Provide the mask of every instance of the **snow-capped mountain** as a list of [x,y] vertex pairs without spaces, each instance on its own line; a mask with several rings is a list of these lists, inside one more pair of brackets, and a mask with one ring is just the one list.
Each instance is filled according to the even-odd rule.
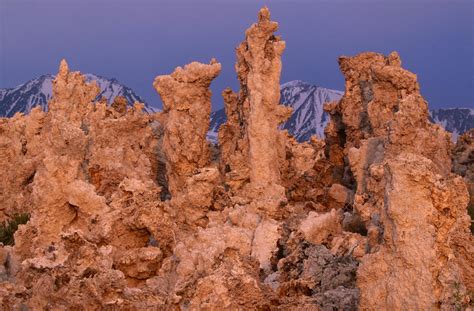
[[226,122],[226,118],[225,109],[223,108],[218,110],[211,112],[210,119],[210,128],[207,135],[208,140],[213,141],[211,142],[217,143],[218,141],[218,131],[220,126]]
[[[343,92],[329,89],[317,86],[298,80],[281,85],[281,104],[293,107],[293,115],[283,124],[282,128],[287,130],[291,134],[299,141],[303,141],[307,140],[313,135],[320,137],[324,137],[324,129],[329,121],[329,116],[323,110],[324,103],[332,101],[338,100],[342,97]],[[212,141],[217,141],[217,132],[219,128],[226,120],[225,110],[221,109],[211,113],[211,123],[210,130],[207,137]]]
[[[281,103],[285,105],[293,107],[293,114],[282,126],[299,141],[304,141],[315,135],[320,138],[324,138],[324,129],[329,121],[329,115],[323,111],[323,105],[327,102],[338,100],[343,96],[343,92],[324,88],[307,83],[302,81],[296,80],[281,85]],[[431,117],[431,121],[440,125],[453,134],[453,140],[456,140],[459,135],[474,127],[474,109],[462,108],[452,108],[450,109],[439,109],[430,111]],[[211,114],[211,124],[208,136],[209,140],[217,143],[217,132],[221,124],[226,121],[226,117],[224,109],[220,109]]]
[[297,80],[286,83],[282,85],[280,90],[281,96],[280,104],[293,107],[293,113],[289,119],[284,123],[283,127],[299,141],[309,140],[312,135],[324,138],[324,130],[329,120],[329,115],[323,109],[324,104],[331,101],[337,101],[343,96],[343,92],[324,88],[301,81]]
[[[46,111],[48,102],[52,96],[52,82],[56,76],[48,74],[46,74],[13,88],[0,89],[0,117],[11,117],[17,112],[28,113],[34,106],[40,106]],[[109,79],[92,74],[85,74],[86,82],[96,81],[101,91],[97,98],[105,97],[110,104],[118,96],[124,96],[130,105],[137,101],[145,104],[145,109],[148,113],[155,110],[136,94],[128,87],[120,83],[115,79]]]
[[439,124],[443,127],[448,131],[452,133],[452,137],[455,142],[457,140],[458,136],[466,132],[472,128],[474,128],[474,109],[466,108],[451,108],[447,109],[439,109],[430,111],[430,117],[432,122]]
[[[281,85],[281,104],[293,107],[293,114],[281,127],[288,130],[298,141],[306,141],[313,135],[324,138],[324,129],[329,121],[329,117],[323,110],[324,103],[341,99],[343,92],[312,85],[303,81],[297,80]],[[34,106],[40,106],[46,111],[48,102],[52,96],[52,81],[56,76],[47,74],[13,88],[0,89],[0,117],[11,117],[17,112],[28,113]],[[453,140],[465,132],[474,127],[474,109],[464,108],[443,109],[431,110],[430,115],[431,121],[440,125],[453,134]],[[120,83],[115,79],[109,79],[92,74],[85,74],[87,82],[96,81],[101,91],[97,98],[105,97],[110,104],[118,96],[124,96],[130,105],[137,101],[145,104],[145,111],[153,112],[158,110],[149,105],[128,87]],[[221,109],[211,113],[211,123],[208,138],[212,141],[217,142],[217,133],[219,128],[226,120],[225,110]]]

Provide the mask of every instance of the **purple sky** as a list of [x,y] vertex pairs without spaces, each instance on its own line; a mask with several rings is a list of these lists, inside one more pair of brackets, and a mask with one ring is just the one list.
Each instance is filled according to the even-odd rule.
[[273,19],[280,23],[279,33],[288,44],[283,59],[282,82],[298,79],[325,87],[342,90],[344,85],[337,63],[338,56],[356,54],[363,51],[374,51],[387,54],[395,49],[400,53],[404,67],[418,75],[422,93],[432,108],[447,107],[474,107],[474,0],[451,0],[447,1],[429,0],[422,1],[358,0],[307,1],[299,0],[278,1],[222,0],[176,0],[170,1],[118,0],[0,0],[0,88],[15,86],[45,73],[56,73],[60,58],[66,58],[73,70],[115,78],[130,87],[152,105],[161,106],[159,98],[151,85],[155,76],[172,72],[175,67],[194,61],[208,62],[213,56],[223,64],[223,71],[212,85],[214,109],[222,106],[221,92],[227,85],[236,90],[238,86],[233,67],[235,60],[234,49],[243,38],[245,29],[257,19],[258,9],[265,4],[269,6]]

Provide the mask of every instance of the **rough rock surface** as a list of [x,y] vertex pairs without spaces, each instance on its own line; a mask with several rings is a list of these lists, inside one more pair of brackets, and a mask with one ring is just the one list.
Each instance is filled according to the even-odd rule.
[[278,126],[290,116],[291,109],[280,104],[280,75],[282,66],[281,57],[286,43],[273,34],[278,30],[278,24],[270,20],[270,13],[266,8],[259,11],[259,21],[246,31],[246,40],[237,47],[237,60],[236,69],[240,84],[240,90],[239,95],[233,93],[229,89],[223,92],[228,120],[219,132],[219,141],[222,147],[222,165],[230,186],[236,190],[245,185],[245,192],[235,194],[243,196],[254,198],[256,204],[275,213],[279,205],[286,201],[285,189],[281,184],[281,178],[280,165],[275,165],[283,162],[285,155],[285,134],[278,132]]
[[[467,185],[470,196],[470,201],[468,209],[472,220],[474,220],[474,129],[472,129],[466,133],[459,138],[453,150],[453,172],[463,177]],[[474,221],[471,227],[471,230],[474,234]]]
[[456,258],[454,249],[450,247],[450,237],[459,231],[463,232],[466,245],[471,237],[466,232],[469,222],[466,212],[468,198],[466,188],[461,179],[451,173],[451,148],[449,135],[438,126],[429,123],[427,105],[419,93],[419,88],[415,75],[403,69],[398,54],[392,53],[387,57],[374,53],[366,53],[351,57],[340,57],[339,62],[346,79],[346,92],[340,102],[326,107],[334,117],[328,131],[339,146],[336,152],[342,152],[344,166],[349,167],[351,172],[344,170],[343,181],[353,179],[354,195],[353,209],[361,218],[367,230],[367,255],[363,256],[357,274],[357,284],[361,292],[360,308],[365,309],[402,308],[409,306],[415,309],[450,308],[466,302],[458,300],[465,291],[458,262],[462,262],[467,258]]
[[2,174],[0,181],[0,222],[10,218],[16,213],[29,212],[33,204],[33,189],[32,184],[36,171],[36,167],[41,160],[41,155],[37,153],[33,154],[27,150],[30,149],[41,150],[42,141],[38,137],[44,122],[45,114],[39,109],[33,109],[29,117],[25,118],[19,114],[9,119],[0,119],[0,164],[2,172],[10,172],[7,174]]
[[0,307],[5,310],[323,310],[462,309],[470,305],[469,291],[473,291],[473,241],[469,231],[467,183],[471,183],[472,140],[466,135],[453,150],[448,133],[428,121],[427,105],[420,94],[415,75],[401,68],[401,61],[395,52],[386,57],[372,52],[339,59],[347,83],[343,99],[324,107],[331,117],[325,141],[315,138],[301,144],[278,127],[290,112],[279,104],[279,80],[284,42],[274,35],[278,25],[270,19],[269,9],[263,8],[236,51],[240,92],[223,91],[228,122],[220,128],[218,150],[206,141],[211,103],[210,83],[220,72],[221,65],[213,60],[209,64],[193,63],[176,69],[171,75],[158,76],[153,84],[164,101],[164,112],[146,115],[138,102],[130,109],[120,97],[108,108],[105,102],[94,103],[99,89],[77,72],[70,72],[65,61],[61,62],[47,113],[35,108],[28,116],[18,114],[9,119],[0,119],[0,169],[5,173],[0,183],[0,221],[12,219],[16,213],[29,213],[31,219],[14,233],[15,245],[0,246]]
[[213,59],[209,65],[194,62],[182,68],[178,67],[170,76],[157,76],[154,82],[154,86],[162,98],[163,104],[163,113],[160,120],[164,127],[163,149],[166,157],[168,184],[169,190],[172,196],[178,196],[189,177],[195,174],[195,171],[208,165],[210,161],[210,152],[206,137],[207,131],[209,127],[211,107],[211,94],[209,87],[212,81],[219,73],[222,66]]
[[[164,128],[164,133],[161,147],[165,157],[167,181],[167,187],[172,199],[172,205],[179,210],[178,213],[184,215],[188,223],[204,222],[205,212],[212,204],[213,192],[219,178],[217,168],[208,167],[211,161],[211,153],[206,137],[210,122],[211,102],[211,92],[209,88],[212,81],[219,73],[222,66],[213,59],[209,65],[194,62],[182,68],[178,67],[171,75],[155,77],[154,86],[161,97],[163,102],[163,111],[159,119]],[[182,209],[188,209],[187,213]],[[191,208],[194,212],[190,212]]]
[[[463,177],[470,195],[470,199],[468,207],[468,212],[470,216],[471,225],[470,226],[471,235],[464,232],[462,227],[452,238],[452,243],[457,254],[457,257],[462,258],[460,264],[462,268],[464,283],[470,292],[474,293],[474,236],[471,234],[474,234],[474,128],[459,138],[453,150],[453,172]],[[466,242],[467,236],[469,238],[467,244]]]

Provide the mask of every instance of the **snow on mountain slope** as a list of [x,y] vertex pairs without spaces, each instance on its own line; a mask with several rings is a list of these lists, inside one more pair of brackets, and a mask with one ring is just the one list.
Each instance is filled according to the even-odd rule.
[[[0,89],[0,117],[11,117],[17,112],[28,113],[34,106],[41,106],[45,112],[47,109],[47,104],[52,96],[52,82],[55,76],[48,74],[32,80],[13,88]],[[119,82],[115,79],[109,79],[92,74],[85,74],[87,82],[96,81],[101,91],[97,98],[105,97],[110,104],[118,96],[124,96],[130,105],[137,101],[145,104],[145,111],[150,112],[156,111],[129,88]]]
[[329,117],[323,109],[325,103],[338,100],[343,96],[343,92],[324,88],[306,83],[302,81],[292,81],[281,86],[281,103],[286,106],[291,106],[293,109],[293,113],[283,126],[283,129],[287,129],[289,133],[293,135],[298,141],[303,141],[307,140],[313,135],[324,138],[324,129],[329,121]]
[[225,109],[223,108],[216,111],[213,111],[210,116],[210,128],[207,135],[208,140],[209,140],[215,143],[218,141],[218,132],[219,128],[222,124],[226,122],[226,118]]
[[440,125],[448,131],[452,133],[452,137],[455,142],[459,136],[474,127],[474,109],[466,108],[450,108],[448,109],[439,109],[430,111],[430,117],[431,121]]
[[[293,107],[293,114],[281,127],[288,130],[298,141],[306,141],[313,135],[324,138],[324,129],[329,121],[329,117],[323,110],[324,103],[331,101],[338,100],[342,97],[343,92],[313,85],[299,80],[295,80],[281,85],[281,104]],[[11,117],[17,112],[28,113],[34,106],[40,106],[46,111],[48,102],[52,96],[52,81],[55,77],[51,75],[44,75],[13,88],[0,89],[0,117]],[[474,109],[464,108],[451,108],[449,109],[439,109],[430,111],[431,121],[440,125],[453,134],[453,141],[460,135],[474,127]],[[87,82],[96,81],[101,91],[97,99],[105,97],[110,104],[118,96],[124,96],[130,105],[137,101],[145,104],[145,111],[153,112],[158,110],[149,105],[129,88],[114,79],[109,79],[92,74],[85,74]],[[226,120],[225,110],[221,109],[211,113],[211,123],[208,137],[212,142],[217,142],[217,133],[219,128]]]
[[[285,105],[293,107],[293,115],[283,124],[282,128],[287,130],[299,141],[308,140],[313,134],[320,138],[324,138],[324,129],[329,121],[329,117],[323,110],[324,103],[332,101],[338,100],[343,96],[343,92],[319,87],[299,80],[295,80],[281,85],[281,103]],[[456,140],[459,135],[474,127],[474,109],[464,108],[453,108],[449,109],[439,109],[430,111],[431,121],[440,125],[453,134],[453,140]],[[226,117],[224,109],[220,109],[211,113],[211,124],[208,139],[217,143],[217,133],[220,126],[226,121]]]

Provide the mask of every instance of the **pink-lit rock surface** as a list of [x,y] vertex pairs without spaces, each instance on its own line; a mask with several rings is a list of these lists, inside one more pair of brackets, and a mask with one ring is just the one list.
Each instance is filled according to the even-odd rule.
[[473,288],[473,241],[467,209],[469,201],[468,186],[472,186],[472,136],[463,137],[454,149],[449,136],[442,128],[429,122],[427,104],[420,94],[416,75],[402,68],[399,54],[364,53],[351,57],[340,57],[339,64],[346,81],[345,97],[324,107],[331,117],[324,141],[315,137],[301,144],[278,127],[291,112],[279,103],[279,88],[285,42],[275,35],[279,25],[270,19],[270,11],[264,7],[236,50],[236,70],[240,85],[238,93],[226,88],[223,94],[228,121],[219,129],[219,146],[213,146],[206,140],[211,106],[210,84],[219,74],[222,66],[214,59],[208,64],[194,62],[157,77],[153,84],[165,104],[162,113],[146,114],[139,102],[128,108],[124,99],[118,97],[110,107],[103,101],[95,102],[99,87],[86,83],[81,73],[70,71],[65,60],[60,65],[48,113],[35,108],[30,114],[0,120],[0,203],[0,221],[15,219],[15,214],[28,213],[31,219],[14,233],[14,245],[0,245],[0,305],[2,310],[399,310],[468,309]]

